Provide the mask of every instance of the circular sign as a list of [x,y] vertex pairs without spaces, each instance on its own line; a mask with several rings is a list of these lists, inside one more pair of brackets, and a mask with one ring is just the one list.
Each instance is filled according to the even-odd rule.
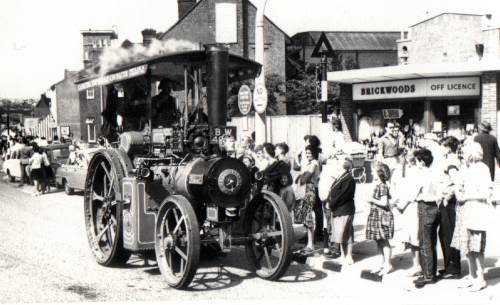
[[260,114],[264,113],[267,107],[267,91],[264,85],[262,84],[257,84],[254,90],[254,95],[253,104],[256,111]]
[[238,107],[242,115],[246,115],[250,112],[251,108],[252,100],[252,95],[250,87],[246,85],[242,85],[238,93]]

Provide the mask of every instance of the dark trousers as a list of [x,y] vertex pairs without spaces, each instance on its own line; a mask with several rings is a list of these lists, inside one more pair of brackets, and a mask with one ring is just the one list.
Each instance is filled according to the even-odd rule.
[[437,252],[436,248],[437,240],[437,227],[438,229],[440,215],[438,205],[434,202],[427,202],[419,201],[418,204],[419,229],[420,243],[420,257],[421,265],[424,277],[428,279],[434,278],[436,276],[437,266]]
[[444,268],[447,273],[454,274],[460,274],[461,269],[460,260],[461,262],[460,251],[450,246],[451,244],[453,233],[455,228],[456,214],[456,198],[454,197],[449,200],[447,206],[445,206],[442,204],[439,205],[439,229],[438,233],[443,255],[444,264]]

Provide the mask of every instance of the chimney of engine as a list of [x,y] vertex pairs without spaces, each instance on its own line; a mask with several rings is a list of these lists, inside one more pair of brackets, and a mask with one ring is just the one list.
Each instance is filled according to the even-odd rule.
[[208,64],[207,71],[208,69],[207,92],[208,122],[209,126],[226,126],[227,116],[227,100],[228,78],[228,63],[229,55],[228,50],[226,47],[218,45],[206,46],[206,51],[208,55]]
[[149,46],[153,40],[154,39],[156,38],[156,30],[152,29],[145,29],[141,32],[143,39],[143,46],[145,47],[149,47]]
[[196,0],[178,0],[178,15],[179,19],[180,19],[186,15],[187,13],[197,2]]

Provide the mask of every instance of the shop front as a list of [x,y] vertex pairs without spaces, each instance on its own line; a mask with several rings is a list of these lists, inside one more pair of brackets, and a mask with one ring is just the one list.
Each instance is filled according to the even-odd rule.
[[421,133],[432,132],[442,136],[450,131],[454,134],[464,136],[467,131],[472,131],[479,121],[480,94],[480,77],[471,77],[424,78],[381,82],[358,83],[352,85],[352,100],[354,108],[354,119],[355,139],[363,141],[368,139],[373,133],[379,136],[388,120],[397,121],[401,126],[402,131],[406,133]]
[[402,132],[415,134],[434,133],[439,137],[453,135],[462,139],[468,134],[472,134],[482,120],[487,121],[492,125],[494,135],[498,133],[500,112],[499,86],[500,74],[500,61],[495,60],[461,63],[425,64],[404,65],[354,70],[328,72],[328,82],[340,83],[340,112],[344,119],[344,128],[347,137],[353,140],[363,142],[382,133],[386,122],[390,120],[396,121],[400,124]]

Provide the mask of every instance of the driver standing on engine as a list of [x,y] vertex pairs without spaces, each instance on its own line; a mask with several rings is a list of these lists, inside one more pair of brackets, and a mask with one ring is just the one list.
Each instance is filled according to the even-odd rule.
[[161,90],[159,94],[152,98],[152,122],[153,128],[164,127],[169,127],[179,120],[179,114],[177,110],[176,103],[176,99],[171,95],[172,87],[172,82],[168,79],[161,79],[158,89]]

